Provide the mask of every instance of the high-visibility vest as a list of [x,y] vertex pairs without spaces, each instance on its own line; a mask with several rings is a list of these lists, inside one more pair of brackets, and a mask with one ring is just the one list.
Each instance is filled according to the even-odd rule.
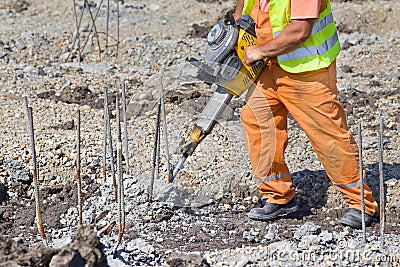
[[[287,53],[277,57],[279,65],[287,72],[296,73],[321,69],[329,66],[336,58],[340,51],[340,46],[336,29],[331,10],[330,0],[326,0],[326,8],[319,15],[317,20],[313,25],[310,37],[302,44],[295,49]],[[274,37],[278,36],[283,29],[291,22],[290,6],[290,0],[283,1],[281,0],[270,0],[269,15],[272,29]]]
[[247,15],[250,16],[256,0],[245,0],[244,3],[244,5],[242,13],[243,15]]
[[[280,67],[288,72],[296,73],[320,69],[328,67],[336,58],[340,51],[340,46],[335,24],[333,20],[331,5],[329,0],[326,0],[326,7],[320,14],[312,29],[310,37],[302,44],[288,53],[278,56],[278,60]],[[271,25],[274,37],[278,36],[281,32],[290,22],[290,0],[270,0],[269,15]],[[256,0],[245,0],[244,4],[243,15],[245,11],[250,15]]]

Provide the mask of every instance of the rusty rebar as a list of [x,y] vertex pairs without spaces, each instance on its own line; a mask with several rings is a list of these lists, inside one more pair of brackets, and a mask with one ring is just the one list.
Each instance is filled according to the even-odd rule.
[[25,100],[24,103],[25,103],[26,115],[27,119],[28,131],[30,131],[29,124],[30,126],[30,120],[29,109],[29,105],[28,98],[26,97],[23,99]]
[[365,214],[365,210],[364,189],[364,177],[363,162],[362,155],[363,157],[362,139],[362,135],[361,122],[359,122],[358,127],[358,136],[359,156],[359,162],[360,188],[361,208],[362,229],[362,241],[364,246],[366,243],[366,231]]
[[117,143],[116,147],[117,155],[117,169],[118,189],[118,222],[120,227],[121,225],[121,211],[122,213],[121,207],[121,203],[122,197],[120,193],[122,177],[122,163],[121,165],[122,159],[122,153],[121,149],[122,145],[121,138],[120,115],[120,111],[118,97],[116,97],[116,102],[115,100],[116,108],[115,106],[116,118],[116,125],[117,135],[116,133]]
[[78,203],[78,227],[82,226],[82,199],[81,180],[81,159],[80,155],[81,151],[81,146],[80,148],[81,140],[80,127],[81,121],[80,110],[78,107],[77,114],[77,134],[76,145],[77,149],[76,156],[76,173],[77,177]]
[[122,155],[122,140],[121,135],[120,114],[120,110],[119,105],[118,98],[116,98],[116,117],[117,139],[117,166],[118,188],[118,214],[119,230],[118,235],[117,242],[114,248],[114,257],[116,257],[118,247],[121,243],[124,231],[125,225],[125,214],[124,197],[123,178]]
[[166,159],[167,171],[168,176],[167,179],[170,184],[171,181],[171,170],[169,154],[168,132],[167,127],[166,115],[165,110],[165,106],[163,90],[163,84],[162,77],[160,74],[159,87],[159,96],[161,107],[161,113],[163,124],[164,145],[164,151]]
[[117,39],[116,50],[116,54],[115,59],[117,60],[119,52],[119,47],[120,31],[120,20],[119,22],[120,14],[119,5],[119,1],[116,2],[117,6]]
[[[88,0],[84,0],[85,3],[88,7],[89,14],[91,18],[92,22],[92,28],[94,28],[96,36],[97,43],[99,51],[98,52],[98,56],[97,61],[101,61],[101,49],[100,42],[98,37],[97,28],[95,22],[95,18],[94,18],[88,2]],[[87,37],[89,37],[92,30],[91,29]],[[99,11],[101,7],[101,2],[100,4]],[[97,19],[97,16],[98,12],[97,12],[96,17]],[[85,45],[86,47],[86,42]],[[83,48],[82,51],[83,53]]]
[[107,165],[107,132],[108,128],[107,123],[108,123],[107,116],[108,98],[107,89],[106,87],[104,90],[104,99],[103,118],[103,124],[104,122],[103,129],[103,162],[102,171],[104,182],[105,183],[106,183],[107,175],[106,167]]
[[40,206],[39,188],[38,179],[39,174],[36,155],[35,142],[34,131],[33,114],[32,107],[30,107],[29,108],[27,99],[25,99],[26,101],[27,115],[29,132],[31,144],[31,149],[33,164],[33,183],[35,200],[36,222],[38,230],[39,233],[42,239],[43,244],[48,247],[48,244],[45,233],[41,217]]
[[[110,154],[111,168],[112,182],[114,190],[115,203],[116,202],[118,202],[118,196],[116,180],[115,173],[114,159],[113,146],[112,136],[110,119],[110,115],[109,110],[107,105],[106,108],[106,112],[107,130],[107,134],[109,138],[109,146]],[[106,96],[107,98],[109,97],[107,96]]]
[[127,122],[126,103],[126,87],[124,82],[122,82],[122,97],[121,101],[123,117],[124,135],[123,142],[124,140],[125,159],[126,168],[125,172],[126,174],[130,174],[129,168],[129,160],[128,141],[128,133]]
[[157,136],[157,146],[156,161],[155,165],[156,167],[155,178],[158,179],[160,178],[160,169],[161,153],[160,154],[161,148],[161,114],[160,116],[160,121],[159,128]]
[[105,59],[106,67],[107,69],[108,53],[108,45],[109,29],[109,14],[110,2],[111,1],[107,0],[107,4],[106,21],[106,38],[105,55]]
[[97,236],[99,236],[99,237],[105,234],[108,235],[109,235],[116,224],[115,220],[114,222],[113,220],[110,224],[105,226],[97,232]]
[[148,198],[148,202],[152,202],[153,198],[154,181],[157,167],[158,155],[157,155],[159,150],[160,126],[161,105],[161,103],[159,99],[158,103],[155,132],[154,139],[154,144],[153,155],[152,166],[150,183],[149,190],[148,194],[149,194]]
[[99,34],[98,34],[96,25],[95,24],[96,21],[98,16],[101,9],[101,6],[103,2],[103,0],[101,0],[100,5],[99,3],[99,8],[98,8],[96,13],[94,19],[92,17],[92,25],[88,35],[87,36],[83,45],[81,49],[82,53],[83,52],[90,38],[90,32],[91,34],[94,28],[95,32],[95,33],[98,45],[99,52],[98,59],[99,57],[101,61],[101,50],[99,38]]
[[[76,36],[75,34],[77,41],[78,39],[78,47],[79,51],[78,56],[78,62],[82,61],[81,60],[80,47],[80,34],[79,32],[80,28],[80,24],[78,22],[78,18],[76,8],[76,2],[77,1],[73,0],[74,10],[74,14],[76,25]],[[81,18],[83,17],[85,5],[83,5],[83,9],[81,14]],[[73,50],[73,47],[72,48]]]
[[79,20],[78,22],[78,17],[76,9],[76,2],[77,1],[73,0],[75,21],[76,21],[76,32],[72,45],[71,49],[67,57],[64,61],[65,62],[67,62],[69,59],[75,46],[76,41],[78,40],[78,51],[79,49],[78,59],[79,63],[81,61],[80,46],[80,38],[79,34],[80,26],[84,13],[86,5],[84,3],[81,15]]
[[383,159],[384,143],[383,139],[384,127],[384,122],[382,118],[380,118],[380,128],[378,140],[379,140],[378,144],[379,156],[379,168],[380,190],[380,247],[381,251],[384,251],[385,243],[384,229],[385,227],[385,191],[384,182],[383,163]]

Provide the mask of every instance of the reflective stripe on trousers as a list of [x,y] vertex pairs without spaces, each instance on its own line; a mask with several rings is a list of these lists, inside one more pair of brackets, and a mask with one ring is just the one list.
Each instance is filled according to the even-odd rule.
[[[265,68],[258,81],[256,89],[249,93],[246,103],[242,110],[241,118],[245,131],[247,145],[254,175],[259,181],[259,191],[270,203],[284,204],[290,201],[295,194],[288,168],[285,162],[284,155],[288,140],[287,133],[287,117],[289,112],[299,125],[306,133],[319,159],[322,163],[328,176],[334,185],[338,185],[339,190],[346,196],[350,207],[361,209],[358,163],[358,150],[357,145],[348,129],[344,110],[337,99],[336,76],[335,62],[328,68],[302,73],[295,74],[284,71],[274,59]],[[377,210],[377,204],[373,198],[371,189],[365,184],[365,198],[366,212],[371,215]],[[274,151],[274,155],[267,156],[259,151]],[[266,112],[266,102],[272,114]],[[269,142],[263,141],[264,136],[268,137]],[[270,134],[261,134],[261,129]],[[265,123],[273,126],[265,127]],[[274,131],[275,137],[271,136]]]
[[[353,188],[359,186],[360,186],[360,181],[358,181],[345,185],[335,185],[337,188],[341,188],[346,189]],[[365,186],[365,183],[364,184]]]
[[259,179],[258,182],[261,183],[266,183],[272,180],[279,179],[287,177],[290,177],[290,174],[278,174],[276,175],[272,175],[268,177],[263,179]]

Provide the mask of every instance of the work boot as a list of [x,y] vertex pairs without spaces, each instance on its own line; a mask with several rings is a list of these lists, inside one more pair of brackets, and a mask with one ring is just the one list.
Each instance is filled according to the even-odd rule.
[[272,220],[280,216],[281,215],[287,215],[291,213],[296,212],[298,209],[297,201],[295,197],[292,200],[285,204],[280,204],[268,203],[268,202],[261,208],[252,208],[248,214],[248,217],[252,219],[263,220]]
[[[338,221],[344,225],[346,225],[356,229],[362,229],[362,218],[361,211],[357,209],[351,208],[350,208],[346,214],[340,219]],[[365,213],[365,225],[367,226],[371,223],[373,216],[369,215],[370,214]]]

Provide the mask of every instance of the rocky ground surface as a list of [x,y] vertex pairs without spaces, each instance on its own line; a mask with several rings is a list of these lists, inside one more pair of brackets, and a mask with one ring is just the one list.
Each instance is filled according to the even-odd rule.
[[[197,149],[194,156],[189,159],[176,182],[171,185],[166,183],[166,160],[161,148],[160,178],[155,183],[154,202],[148,203],[148,190],[153,150],[159,77],[163,77],[172,162],[178,159],[174,149],[186,138],[196,118],[213,92],[213,88],[185,75],[187,56],[202,57],[207,31],[234,6],[234,1],[195,0],[179,1],[118,1],[120,21],[118,30],[116,1],[110,1],[109,44],[114,45],[119,33],[120,47],[110,46],[105,57],[107,1],[88,1],[94,16],[98,13],[96,23],[102,54],[99,62],[97,41],[90,33],[92,24],[87,8],[82,18],[80,37],[82,48],[90,35],[79,62],[77,50],[72,48],[76,26],[73,3],[68,1],[23,1],[1,0],[0,5],[0,141],[0,266],[83,266],[105,266],[158,265],[181,266],[357,266],[374,265],[395,266],[400,263],[400,156],[400,30],[400,3],[396,1],[333,1],[334,14],[338,27],[342,51],[338,59],[338,85],[341,100],[347,112],[350,129],[356,137],[358,122],[363,125],[364,162],[367,170],[367,182],[379,200],[377,137],[380,117],[385,121],[384,171],[386,190],[386,248],[379,250],[379,224],[375,222],[367,231],[367,246],[360,246],[362,232],[344,227],[335,221],[346,212],[346,201],[331,184],[305,136],[294,121],[290,119],[289,142],[287,160],[301,207],[300,211],[289,218],[283,218],[270,222],[250,221],[246,214],[253,206],[262,204],[252,178],[251,170],[243,140],[239,116],[243,99],[235,99],[215,130]],[[128,99],[129,174],[124,177],[126,220],[124,237],[115,258],[112,251],[117,239],[118,227],[103,230],[118,221],[110,175],[104,184],[102,176],[103,90],[109,89],[113,135],[115,131],[114,99],[121,94],[121,82],[126,85]],[[43,246],[37,231],[31,169],[32,164],[24,98],[26,97],[33,108],[39,175],[41,212],[49,247]],[[77,228],[76,145],[76,114],[79,107],[82,118],[82,156],[83,224],[90,227]],[[83,8],[83,1],[77,1],[76,9],[79,15]]]

